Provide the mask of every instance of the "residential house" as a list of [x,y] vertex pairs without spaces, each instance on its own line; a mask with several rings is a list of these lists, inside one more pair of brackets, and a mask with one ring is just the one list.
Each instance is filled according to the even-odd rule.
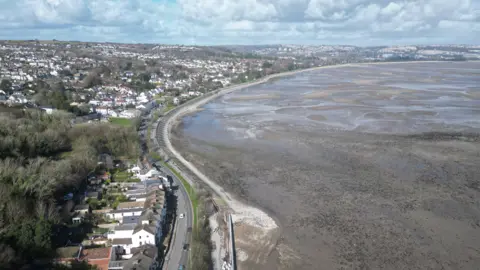
[[137,175],[139,174],[141,170],[139,166],[135,166],[127,170],[129,172]]
[[132,251],[133,255],[123,266],[123,270],[150,270],[159,269],[160,264],[159,264],[157,256],[158,256],[158,249],[153,245],[145,245],[138,248],[133,248]]
[[121,225],[115,226],[114,230],[109,232],[107,235],[108,240],[109,239],[124,238],[131,238],[133,234],[134,229],[136,225],[137,224],[123,224]]
[[140,220],[140,216],[130,216],[128,217],[123,217],[122,222],[121,220],[121,224],[125,224],[123,225],[130,224],[134,224],[134,225],[138,224]]
[[51,114],[55,111],[56,111],[56,109],[51,107],[40,107],[41,111],[42,110],[46,112],[44,113]]
[[157,230],[155,226],[142,224],[135,227],[132,238],[133,244],[134,247],[138,247],[143,245],[146,244],[150,244],[155,245],[155,235]]
[[78,204],[80,205],[76,205],[73,210],[74,212],[84,215],[88,213],[90,209],[88,204]]
[[143,174],[140,174],[136,176],[142,181],[144,181],[153,177],[157,177],[162,175],[161,174],[158,170],[154,169],[150,169],[150,170]]
[[130,199],[130,198],[135,197],[139,195],[142,195],[147,194],[147,191],[144,187],[143,189],[139,189],[129,190],[126,192],[125,193],[126,197]]
[[142,201],[131,201],[127,202],[123,202],[118,204],[117,208],[118,210],[127,209],[143,208],[144,204],[144,202]]
[[89,206],[85,204],[80,204],[82,205],[77,205],[73,208],[72,215],[71,219],[73,224],[78,224],[82,223],[84,218],[85,214],[89,212]]
[[119,254],[126,255],[131,254],[131,249],[133,248],[132,243],[132,239],[130,238],[116,238],[112,240],[112,247],[114,247],[117,254]]
[[101,193],[100,193],[96,191],[88,191],[90,192],[86,192],[85,197],[88,199],[101,199]]
[[112,212],[106,213],[106,216],[111,219],[114,219],[120,221],[122,220],[124,216],[140,216],[143,210],[143,206],[142,208],[124,209],[119,209],[110,211]]
[[0,102],[6,101],[7,100],[7,96],[5,92],[2,90],[0,90]]
[[119,115],[119,117],[125,118],[129,118],[129,119],[137,117],[141,115],[141,114],[140,110],[134,109],[126,109],[128,110],[121,111]]
[[82,258],[80,258],[84,261],[86,261],[91,265],[95,265],[98,269],[99,270],[108,270],[108,266],[110,262],[111,247],[108,247],[104,248],[99,248],[83,249],[82,254]]
[[137,194],[139,195],[131,196],[130,199],[135,201],[136,202],[145,202],[148,196],[146,195],[148,194]]

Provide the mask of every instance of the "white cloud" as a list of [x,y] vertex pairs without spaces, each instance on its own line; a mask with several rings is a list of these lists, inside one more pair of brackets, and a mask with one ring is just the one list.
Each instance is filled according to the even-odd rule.
[[480,42],[480,1],[476,0],[282,0],[177,0],[175,4],[167,0],[0,0],[0,38],[23,38],[64,39],[141,42],[163,42],[176,43],[193,41],[204,44],[213,43],[311,43],[324,44],[333,43],[363,45],[404,43],[405,42],[443,42],[447,43]]

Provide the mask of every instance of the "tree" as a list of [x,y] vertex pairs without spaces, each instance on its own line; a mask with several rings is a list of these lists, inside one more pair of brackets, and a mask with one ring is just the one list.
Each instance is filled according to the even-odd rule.
[[151,78],[150,74],[146,73],[141,73],[139,76],[140,80],[142,80],[144,82],[149,82],[150,78]]
[[269,62],[265,61],[262,65],[262,66],[264,69],[267,68],[271,68],[273,64]]
[[2,90],[6,92],[7,94],[11,94],[12,92],[12,85],[11,81],[7,79],[3,79],[0,84],[0,90]]
[[34,241],[36,248],[40,250],[38,251],[44,254],[48,254],[51,250],[52,246],[51,236],[52,226],[51,222],[43,218],[41,218],[36,222]]
[[83,83],[84,87],[89,88],[90,88],[97,85],[101,85],[102,83],[102,81],[100,77],[97,73],[89,73],[85,78],[83,81]]

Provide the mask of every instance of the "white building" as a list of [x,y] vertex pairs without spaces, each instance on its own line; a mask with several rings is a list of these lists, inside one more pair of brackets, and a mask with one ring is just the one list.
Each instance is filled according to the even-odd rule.
[[142,181],[148,180],[149,178],[157,176],[161,176],[161,173],[155,169],[151,169],[146,173],[142,175],[143,174],[137,174],[137,177]]
[[136,227],[132,237],[133,247],[139,247],[146,244],[150,244],[155,245],[155,233],[156,229],[153,227],[146,225],[141,225]]
[[[117,238],[112,240],[112,247],[116,248],[117,249],[123,250],[125,254],[131,254],[131,248],[133,247],[132,242],[132,238]],[[122,252],[117,252],[120,253],[124,253]]]
[[133,109],[128,109],[130,110],[125,110],[121,112],[120,111],[119,117],[128,118],[134,118],[140,116],[141,112],[139,110]]
[[128,209],[112,210],[111,212],[107,213],[106,214],[107,217],[111,219],[114,219],[120,221],[122,220],[124,216],[140,216],[143,210],[143,208],[131,208],[133,209]]
[[115,239],[120,239],[131,238],[133,234],[135,226],[135,224],[123,224],[125,225],[120,225],[115,227],[113,231],[111,231],[107,234],[107,238],[112,240]]

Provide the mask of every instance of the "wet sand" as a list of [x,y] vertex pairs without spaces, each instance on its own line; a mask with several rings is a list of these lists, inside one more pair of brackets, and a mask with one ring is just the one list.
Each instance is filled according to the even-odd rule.
[[[204,106],[203,110],[184,118],[173,132],[172,144],[205,174],[244,201],[257,206],[272,214],[282,227],[281,237],[269,261],[258,263],[250,262],[252,250],[241,250],[245,269],[476,269],[480,261],[480,141],[479,63],[401,63],[403,64],[362,65],[313,71],[240,90],[221,97]],[[272,99],[242,97],[276,97]]]

